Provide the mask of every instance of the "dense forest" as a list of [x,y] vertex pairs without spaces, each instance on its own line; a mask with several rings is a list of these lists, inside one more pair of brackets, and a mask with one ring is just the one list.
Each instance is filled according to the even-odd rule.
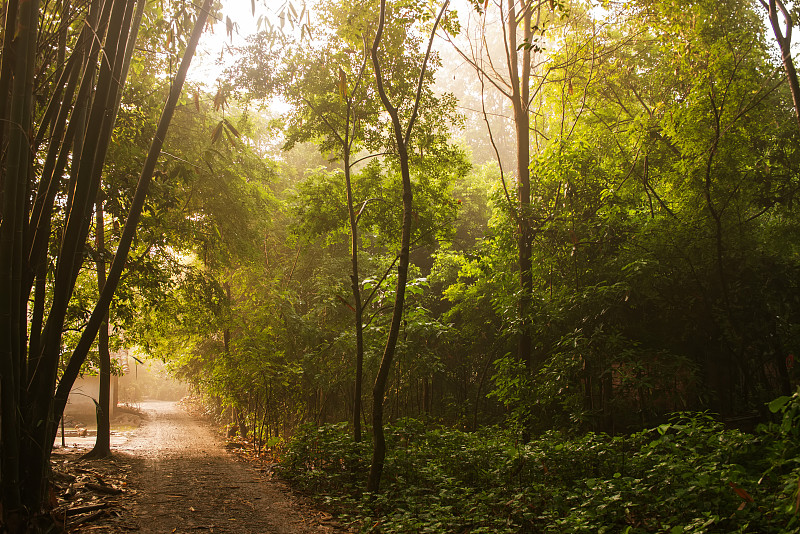
[[[246,14],[259,28],[245,39],[225,6],[208,0],[2,0],[0,75],[0,370],[2,529],[20,533],[47,518],[50,452],[68,394],[78,375],[101,375],[98,435],[108,432],[108,380],[120,367],[109,355],[120,346],[166,362],[246,444],[280,461],[283,475],[357,530],[377,532],[799,532],[800,519],[800,249],[800,89],[793,61],[792,30],[800,12],[784,0],[477,0],[461,3],[388,0],[248,3]],[[222,47],[216,80],[187,77],[196,47],[215,32]],[[110,454],[109,443],[99,438],[94,456]]]

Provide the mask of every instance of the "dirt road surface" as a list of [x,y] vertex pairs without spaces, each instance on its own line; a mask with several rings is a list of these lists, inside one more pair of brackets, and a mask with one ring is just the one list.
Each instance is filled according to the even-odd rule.
[[116,455],[124,457],[131,467],[128,483],[132,501],[127,507],[133,517],[127,519],[128,528],[150,533],[220,533],[297,534],[334,532],[333,527],[320,523],[325,516],[310,509],[293,496],[283,484],[257,469],[238,460],[225,450],[223,441],[208,425],[195,419],[173,402],[143,402],[141,408],[149,415],[149,420],[133,433],[129,441],[113,448]]

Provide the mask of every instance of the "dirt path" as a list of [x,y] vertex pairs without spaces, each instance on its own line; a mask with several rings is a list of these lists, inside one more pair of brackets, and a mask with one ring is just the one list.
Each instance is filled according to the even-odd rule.
[[127,507],[132,517],[128,518],[129,529],[155,533],[195,533],[199,532],[272,534],[327,533],[334,531],[332,527],[320,524],[321,515],[304,506],[279,482],[234,458],[225,450],[223,441],[205,424],[196,420],[173,402],[146,402],[141,406],[150,419],[125,442],[114,449],[131,467],[128,483],[133,498]]

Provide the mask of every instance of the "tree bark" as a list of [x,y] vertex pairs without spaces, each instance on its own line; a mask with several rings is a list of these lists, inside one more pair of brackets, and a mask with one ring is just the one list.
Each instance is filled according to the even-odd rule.
[[[518,335],[517,358],[524,363],[528,374],[533,373],[532,346],[529,317],[533,291],[532,270],[532,248],[530,194],[530,126],[529,109],[531,66],[531,48],[525,44],[530,44],[532,36],[531,24],[532,18],[530,2],[522,2],[523,42],[521,72],[517,40],[517,28],[519,24],[515,0],[507,0],[508,12],[507,23],[508,45],[508,66],[511,83],[511,96],[517,144],[517,165],[518,227],[518,273],[521,291],[518,306],[520,330]],[[530,421],[524,423],[522,439],[526,443],[530,438]]]
[[[23,265],[22,254],[27,204],[26,197],[32,164],[28,134],[32,125],[32,95],[35,49],[38,32],[39,0],[20,0],[17,19],[9,10],[5,31],[17,34],[13,51],[3,49],[3,71],[8,61],[10,70],[2,74],[13,73],[9,112],[8,144],[5,167],[2,174],[3,196],[2,221],[0,225],[0,297],[0,401],[2,405],[2,422],[0,426],[2,441],[2,459],[0,463],[0,477],[2,481],[3,516],[10,530],[21,528],[26,512],[22,479],[20,438],[24,435],[20,413],[23,400],[21,396],[22,372],[24,368],[24,349],[20,334],[24,332],[25,317],[22,313],[21,277]],[[7,78],[3,83],[12,81]]]
[[[781,51],[782,62],[790,88],[798,126],[800,126],[800,85],[792,58],[791,43],[791,34],[793,26],[793,21],[788,10],[782,0],[760,0],[763,7],[767,8],[768,16],[772,29]],[[784,35],[778,19],[778,9],[784,15],[786,24],[786,34]]]
[[[112,455],[110,447],[110,397],[111,363],[109,347],[109,339],[108,308],[106,308],[104,319],[100,328],[97,343],[100,368],[98,398],[96,402],[96,413],[97,431],[95,444],[92,450],[83,456],[84,459],[91,459],[106,458]],[[103,219],[104,215],[102,193],[99,193],[96,205],[95,242],[98,292],[102,292],[106,279],[105,244],[104,234],[105,230]]]

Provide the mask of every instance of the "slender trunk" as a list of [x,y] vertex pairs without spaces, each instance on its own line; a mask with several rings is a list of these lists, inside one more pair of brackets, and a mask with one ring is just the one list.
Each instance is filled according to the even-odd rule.
[[401,169],[403,211],[401,245],[397,269],[397,279],[396,292],[390,328],[385,347],[373,388],[373,412],[372,416],[374,440],[373,445],[373,453],[367,485],[367,492],[378,492],[386,453],[386,446],[383,425],[384,400],[389,373],[391,368],[401,325],[408,272],[410,241],[412,218],[412,190],[410,176],[408,146],[417,115],[425,73],[435,32],[448,4],[447,0],[439,12],[430,37],[425,58],[422,65],[412,112],[405,132],[401,125],[398,110],[390,101],[385,90],[378,52],[385,22],[386,0],[381,0],[380,17],[378,29],[371,50],[371,56],[376,78],[377,88],[384,108],[391,117],[398,157]]
[[[100,361],[100,385],[98,393],[97,420],[97,435],[94,448],[84,458],[106,458],[111,456],[111,417],[116,404],[116,388],[113,403],[111,401],[111,356],[108,346],[109,337],[108,332],[108,308],[106,308],[105,319],[101,325],[97,341],[97,348]],[[120,83],[113,109],[115,114],[122,101],[122,88],[125,84],[136,39],[144,11],[145,0],[139,0],[131,29],[119,67],[116,71],[119,77]],[[97,257],[97,287],[101,292],[106,282],[105,242],[105,227],[103,219],[103,202],[102,192],[98,194],[95,226]]]
[[223,343],[224,351],[225,355],[230,355],[230,349],[231,336],[230,325],[231,301],[231,292],[230,283],[226,281],[223,285],[226,297],[226,307],[228,311],[226,315],[226,325],[223,331]]
[[354,301],[356,344],[356,369],[353,405],[353,436],[355,442],[360,442],[362,433],[361,424],[361,410],[362,388],[364,346],[363,337],[363,313],[360,289],[358,261],[358,231],[351,182],[349,142],[349,128],[345,138],[344,165],[349,221],[351,233],[351,262],[352,266],[351,279],[351,285]]
[[386,450],[383,422],[384,399],[386,386],[399,334],[404,307],[404,301],[409,263],[409,255],[412,214],[412,195],[408,157],[405,145],[401,143],[398,148],[403,186],[403,218],[401,242],[401,247],[397,270],[396,294],[389,334],[373,389],[373,410],[372,419],[374,439],[372,460],[367,487],[367,491],[374,492],[379,491],[380,482]]
[[[111,366],[109,346],[108,321],[108,308],[106,308],[104,320],[100,328],[97,343],[100,368],[98,398],[96,408],[97,433],[94,448],[83,457],[87,459],[105,458],[111,456],[110,441],[110,394]],[[95,239],[98,292],[101,292],[105,284],[106,274],[104,227],[104,216],[102,192],[98,196],[96,204]]]
[[[532,247],[530,197],[530,121],[528,112],[531,60],[530,47],[523,47],[522,62],[521,66],[517,43],[517,30],[519,22],[517,17],[515,0],[507,0],[508,10],[507,30],[508,36],[508,65],[512,91],[511,97],[517,144],[517,187],[519,220],[518,237],[518,266],[521,291],[518,304],[518,311],[520,318],[520,330],[518,334],[517,358],[524,363],[527,371],[532,374],[533,366],[529,315],[533,289],[532,274]],[[522,18],[524,43],[529,43],[532,37],[531,24],[531,10],[528,2],[523,2],[521,6],[523,10]],[[530,439],[529,420],[523,429],[523,443]]]
[[[45,262],[40,262],[36,267],[36,279],[34,298],[33,310],[30,325],[29,353],[34,354],[40,350],[40,334],[44,315],[46,294],[47,290],[46,285],[47,266]],[[27,376],[27,370],[22,370],[21,376]]]
[[481,396],[481,392],[490,366],[492,362],[492,358],[488,357],[481,373],[476,392],[475,397],[475,401],[473,419],[473,426],[472,430],[476,431],[478,427],[478,420],[479,408]]
[[[9,128],[10,119],[9,115],[10,111],[11,91],[13,78],[14,38],[16,34],[16,23],[18,11],[19,0],[8,0],[5,7],[4,32],[2,52],[0,59],[0,120],[0,147],[5,147]],[[0,207],[3,201],[5,172],[0,174]],[[0,219],[3,213],[0,212]]]
[[[19,460],[18,437],[19,433],[18,402],[18,375],[16,370],[21,363],[12,343],[12,336],[16,304],[12,298],[14,287],[13,281],[14,259],[11,254],[1,254],[0,259],[0,406],[2,413],[0,428],[0,439],[4,449],[0,458],[0,480],[3,506],[3,518],[7,523],[16,522],[15,516],[22,511],[19,488]],[[0,147],[4,147],[8,130],[12,81],[12,70],[14,62],[13,38],[16,32],[18,0],[9,0],[5,6],[4,37],[0,69]],[[16,188],[20,187],[19,174],[12,176],[4,166],[0,175],[0,250],[13,250],[16,226],[20,222],[16,212]]]
[[[795,112],[795,116],[800,127],[800,85],[792,58],[791,41],[791,34],[793,25],[793,21],[788,10],[782,0],[768,0],[768,4],[765,0],[761,0],[762,5],[767,9],[771,27],[781,50],[782,61],[791,93]],[[786,26],[786,34],[784,35],[778,19],[778,9],[784,15]]]
[[378,492],[380,483],[386,450],[385,438],[383,426],[384,399],[386,387],[398,338],[404,307],[405,288],[407,283],[412,215],[412,194],[410,178],[409,159],[405,140],[397,111],[389,101],[383,88],[383,83],[378,56],[378,50],[384,22],[385,10],[385,0],[382,0],[380,25],[372,50],[372,58],[381,97],[387,112],[391,115],[401,169],[403,211],[401,245],[397,270],[396,294],[389,333],[373,388],[373,410],[372,417],[374,441],[373,446],[373,454],[367,486],[367,492]]

